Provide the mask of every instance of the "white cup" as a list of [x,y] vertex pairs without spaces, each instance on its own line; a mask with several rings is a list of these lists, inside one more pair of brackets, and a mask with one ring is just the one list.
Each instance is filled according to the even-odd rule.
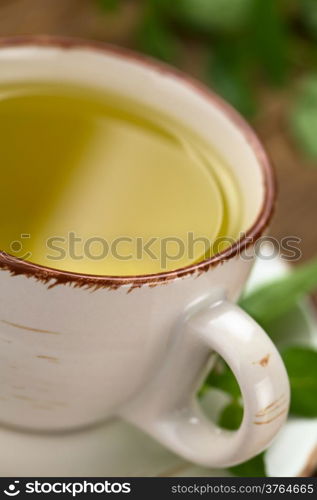
[[[274,178],[269,162],[253,131],[233,109],[210,91],[188,77],[161,64],[123,50],[101,44],[46,37],[28,37],[2,40],[0,46],[0,83],[48,80],[79,83],[127,95],[170,115],[210,142],[230,166],[238,181],[244,198],[246,235],[225,251],[201,263],[179,270],[148,276],[126,277],[88,276],[46,268],[0,253],[0,337],[1,353],[0,376],[0,422],[14,427],[42,431],[65,431],[93,424],[115,416],[128,420],[186,459],[206,466],[225,467],[246,460],[260,452],[269,445],[285,420],[289,403],[289,385],[285,369],[277,350],[262,328],[235,304],[251,269],[253,259],[243,259],[241,254],[250,253],[269,222],[274,202]],[[241,389],[244,402],[244,415],[240,429],[231,433],[219,428],[205,417],[194,395],[207,369],[210,355],[214,351],[220,354],[233,370]]]

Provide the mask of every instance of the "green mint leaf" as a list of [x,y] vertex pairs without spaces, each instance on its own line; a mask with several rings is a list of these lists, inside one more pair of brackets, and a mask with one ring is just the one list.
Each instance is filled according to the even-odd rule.
[[229,468],[229,471],[236,476],[243,477],[266,477],[266,474],[264,458],[264,454],[263,453],[248,461],[236,466]]
[[258,288],[253,292],[240,300],[240,306],[254,318],[264,329],[274,321],[289,311],[304,294],[308,293],[317,288],[317,258],[294,269],[288,275]]
[[287,29],[287,24],[285,18],[285,13],[282,8],[283,4],[276,0],[253,0],[252,5],[252,12],[250,18],[249,31],[250,40],[253,40],[250,44],[250,49],[254,54],[254,59],[259,67],[267,76],[272,83],[279,84],[283,84],[287,75],[290,46]]
[[228,101],[239,111],[249,118],[255,114],[256,107],[256,103],[253,86],[250,81],[250,68],[248,59],[245,58],[246,54],[244,44],[237,43],[234,47],[230,42],[222,42],[215,45],[214,50],[207,68],[207,83],[217,92]]
[[294,110],[291,120],[291,125],[292,131],[299,145],[307,155],[313,159],[317,157],[317,143],[316,139],[317,127],[317,107],[308,105],[302,102],[297,104],[296,108]]
[[300,12],[300,16],[304,25],[307,29],[309,34],[317,41],[317,5],[316,0],[300,0],[299,4]]
[[298,416],[316,418],[317,416],[317,350],[315,350],[303,347],[290,347],[283,351],[282,356],[284,362],[289,376],[291,388],[291,403],[290,410],[293,414]]
[[118,10],[120,2],[119,0],[98,0],[98,3],[101,8],[106,11],[114,11]]
[[198,31],[210,32],[220,32],[231,33],[239,31],[244,27],[248,19],[250,10],[253,0],[179,0],[173,3],[173,9],[174,17],[186,24],[188,27],[192,27]]
[[317,101],[317,73],[315,72],[314,72],[307,75],[300,81],[299,90],[299,96],[305,103],[310,104],[316,105]]
[[237,400],[233,400],[228,406],[226,406],[223,410],[220,415],[218,423],[221,427],[230,430],[236,430],[240,427],[243,415],[243,408]]
[[317,143],[316,139],[317,129],[317,74],[311,74],[302,81],[300,87],[290,114],[290,124],[292,132],[299,145],[304,151],[308,155],[312,158],[317,158]]
[[216,388],[222,390],[226,392],[236,399],[240,397],[241,395],[240,389],[236,379],[228,365],[220,358],[217,359],[213,368],[206,379],[203,387],[203,391],[209,388]]
[[142,51],[158,59],[171,63],[175,63],[179,57],[180,47],[177,39],[173,32],[165,22],[154,12],[145,15],[136,35],[138,48]]

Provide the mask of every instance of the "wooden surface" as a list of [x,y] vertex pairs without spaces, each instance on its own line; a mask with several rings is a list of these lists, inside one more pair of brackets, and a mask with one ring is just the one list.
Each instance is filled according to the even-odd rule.
[[292,98],[290,93],[279,93],[263,96],[263,111],[256,123],[257,130],[265,145],[274,163],[277,175],[279,193],[277,210],[272,224],[271,233],[278,238],[290,235],[299,236],[302,240],[301,248],[303,253],[303,259],[312,258],[317,252],[317,234],[316,227],[317,205],[317,163],[308,162],[298,150],[292,138],[288,127],[287,116]]

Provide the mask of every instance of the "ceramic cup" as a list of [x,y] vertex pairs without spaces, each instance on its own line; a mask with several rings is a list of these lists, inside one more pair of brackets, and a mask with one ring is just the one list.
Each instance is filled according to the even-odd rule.
[[[95,43],[43,37],[2,40],[0,44],[0,82],[43,81],[73,82],[129,96],[175,118],[209,141],[230,166],[236,177],[244,198],[246,235],[225,251],[203,262],[176,271],[147,276],[117,277],[83,275],[46,268],[0,253],[0,422],[17,428],[41,431],[66,431],[97,423],[111,417],[120,417],[131,422],[186,459],[206,466],[223,467],[247,460],[268,446],[286,419],[289,402],[289,385],[285,369],[276,348],[261,327],[235,304],[246,281],[254,258],[242,258],[246,253],[250,256],[256,242],[267,227],[274,203],[274,178],[268,159],[252,130],[234,110],[210,91],[188,77],[161,64],[123,50]],[[244,401],[244,415],[240,429],[232,433],[219,428],[203,414],[195,394],[209,365],[210,355],[218,352],[231,367],[239,383]]]

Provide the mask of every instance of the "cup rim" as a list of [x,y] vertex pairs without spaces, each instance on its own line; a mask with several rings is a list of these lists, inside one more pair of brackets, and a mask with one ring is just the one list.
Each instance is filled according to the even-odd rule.
[[75,287],[116,289],[122,286],[128,286],[130,290],[141,287],[145,285],[154,286],[172,281],[176,279],[195,274],[199,275],[218,265],[232,258],[258,240],[268,225],[273,215],[276,197],[276,182],[272,164],[256,133],[243,117],[229,104],[220,96],[193,77],[165,63],[128,49],[104,42],[78,38],[59,36],[35,35],[0,37],[0,49],[27,46],[50,47],[67,50],[74,49],[84,49],[120,57],[128,61],[132,61],[169,76],[178,80],[210,102],[216,107],[238,128],[253,151],[262,171],[264,182],[264,197],[261,209],[255,221],[247,231],[233,244],[224,250],[201,262],[170,271],[151,274],[128,276],[94,275],[60,270],[37,264],[20,259],[0,250],[0,269],[7,270],[13,275],[22,275],[34,278],[47,284],[51,288],[59,284],[68,284]]

